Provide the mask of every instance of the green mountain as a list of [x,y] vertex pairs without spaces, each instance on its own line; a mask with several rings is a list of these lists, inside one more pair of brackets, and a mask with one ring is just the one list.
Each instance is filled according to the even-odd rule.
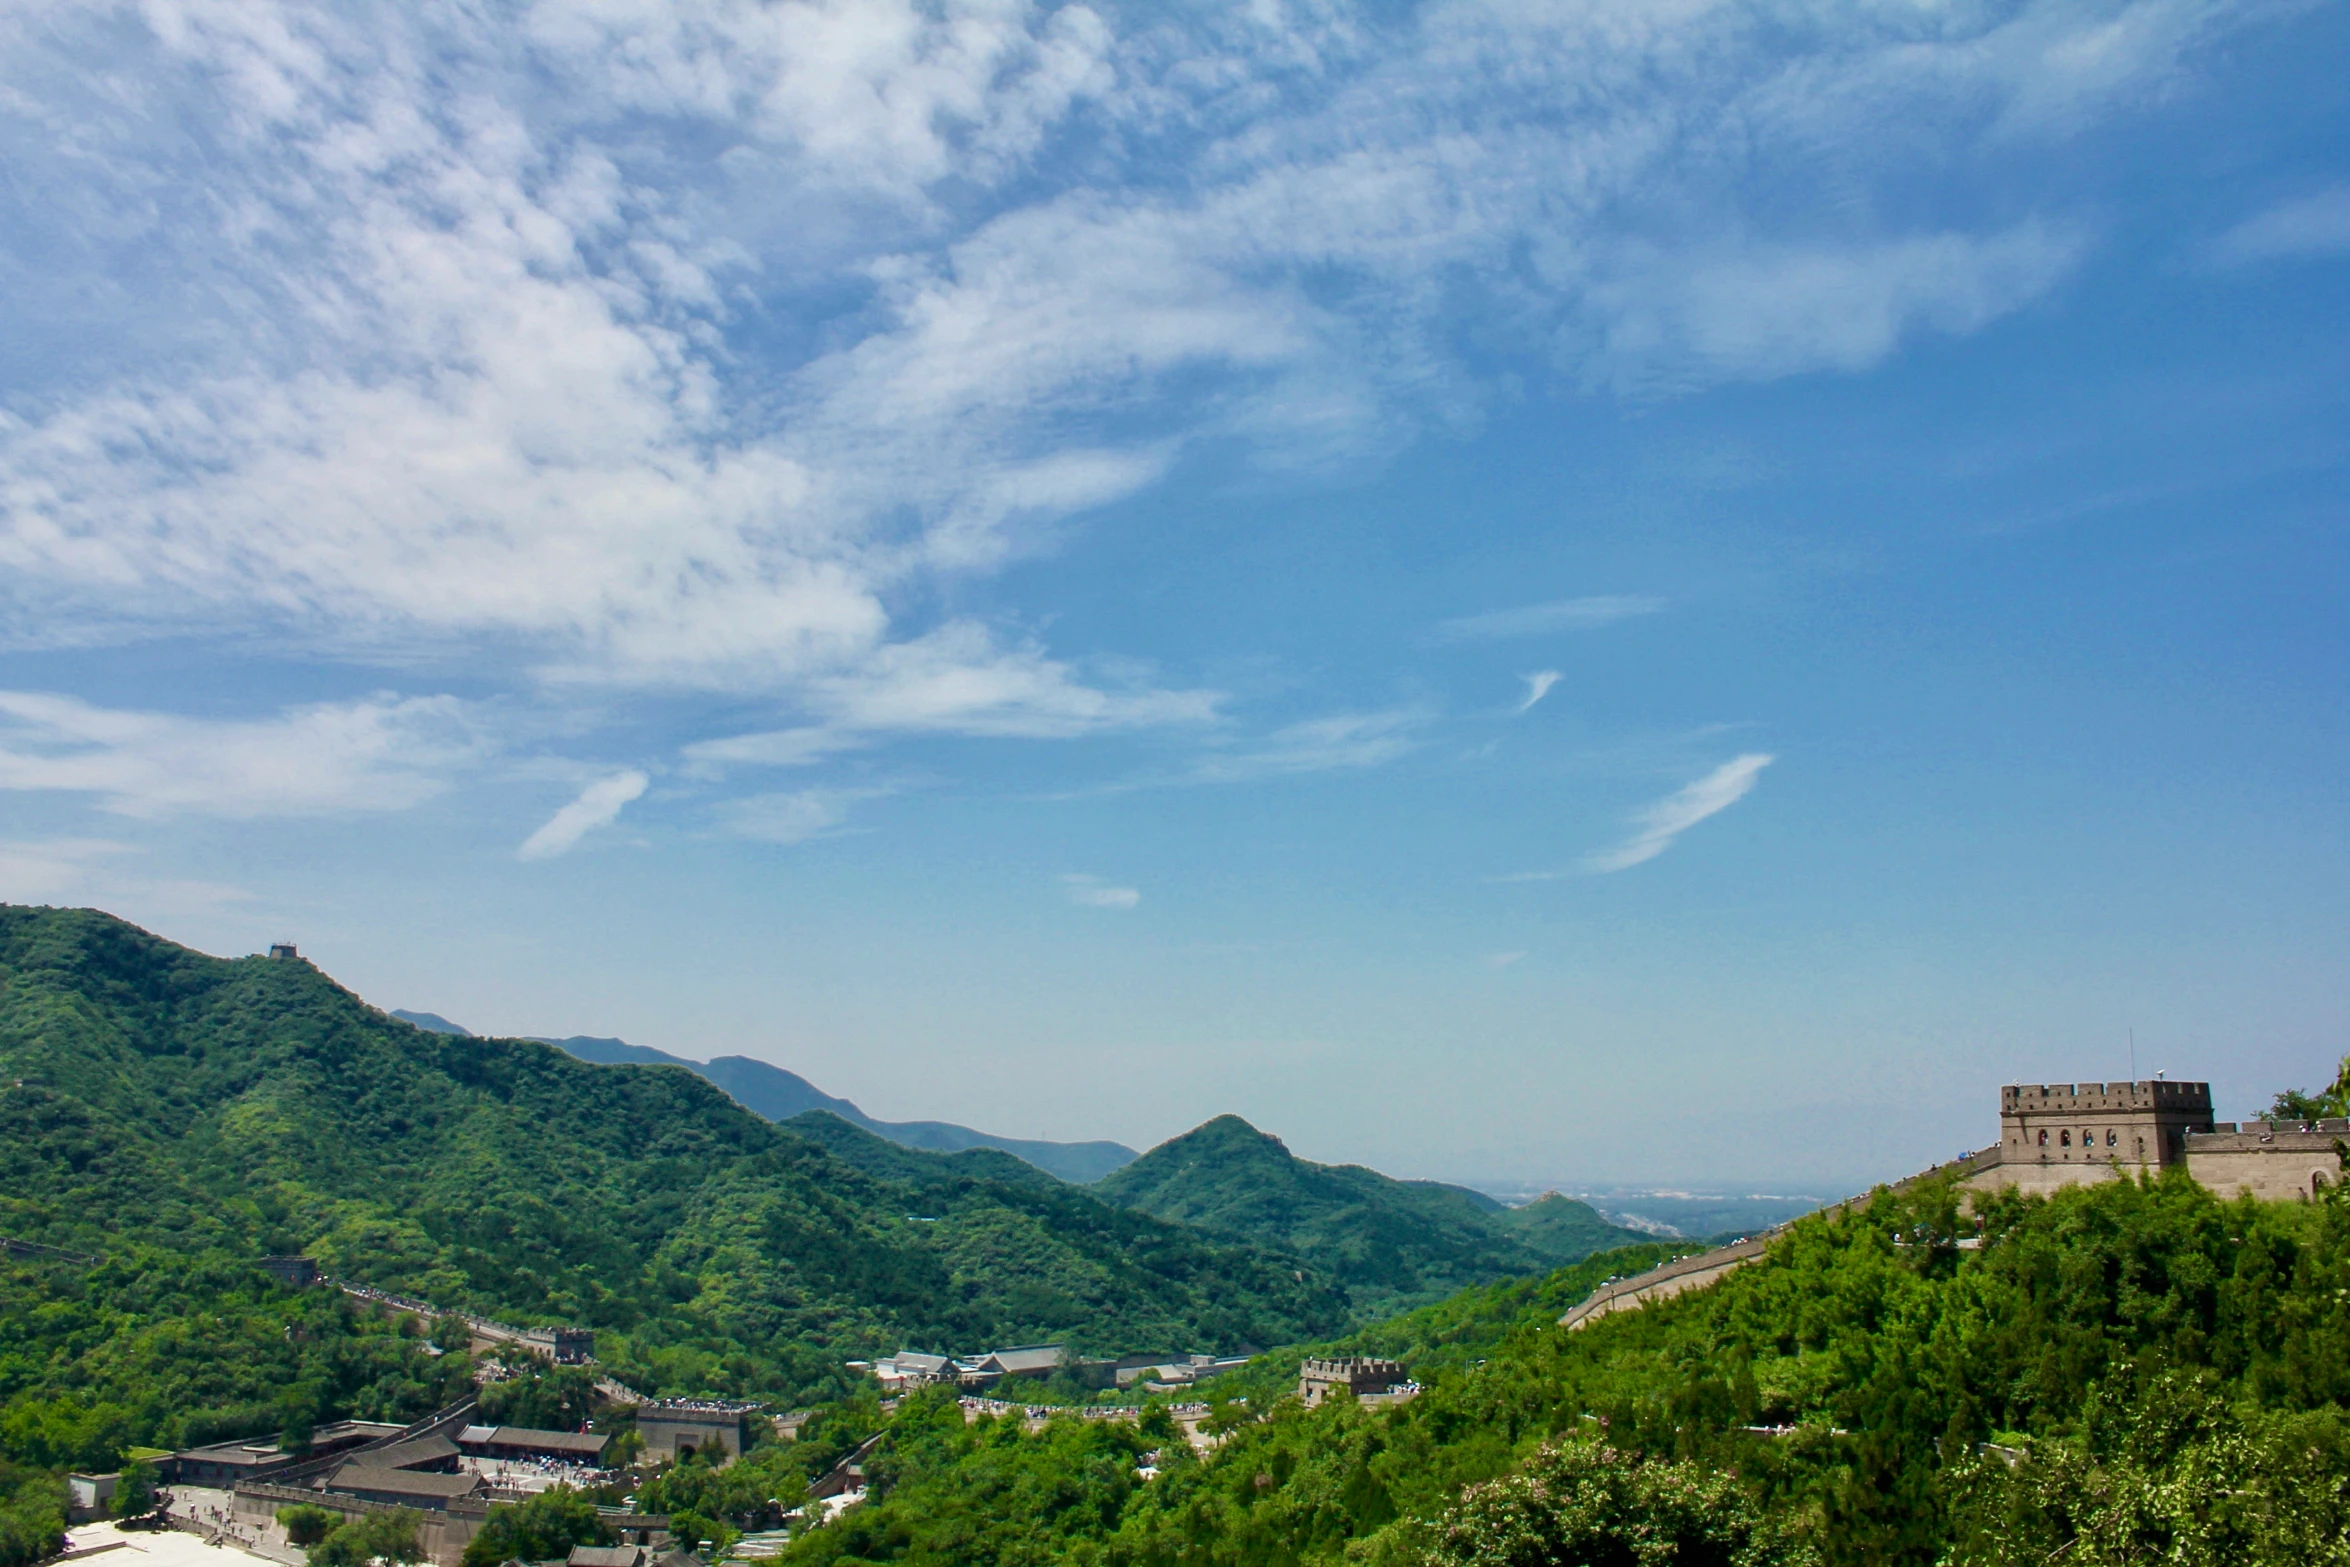
[[971,1179],[1048,1191],[1065,1189],[1060,1178],[1008,1153],[990,1147],[943,1154],[915,1150],[875,1134],[825,1109],[806,1111],[782,1123],[788,1131],[815,1144],[869,1176],[923,1190],[944,1179]]
[[[798,1074],[751,1057],[723,1056],[704,1063],[610,1037],[574,1036],[543,1039],[577,1058],[598,1064],[677,1065],[712,1081],[744,1107],[773,1121],[784,1122],[812,1111],[825,1111],[901,1146],[943,1154],[985,1148],[998,1149],[1072,1184],[1088,1184],[1134,1160],[1135,1150],[1110,1140],[1072,1143],[1004,1138],[952,1123],[931,1121],[884,1122],[867,1115],[853,1102],[826,1094]],[[392,1016],[429,1031],[471,1037],[470,1031],[437,1014],[393,1009]]]
[[960,1349],[1061,1339],[1095,1352],[1279,1342],[1329,1331],[1343,1319],[1343,1301],[1282,1255],[1213,1239],[971,1155],[883,1170],[751,1114],[698,1075],[665,1066],[590,1066],[542,1042],[428,1033],[376,1011],[302,960],[208,958],[98,912],[0,906],[0,1234],[91,1252],[225,1263],[300,1250],[336,1275],[513,1320],[577,1322],[599,1329],[599,1360],[645,1391],[807,1395],[842,1386],[840,1361],[910,1345]]
[[1579,1260],[1600,1251],[1656,1238],[1649,1235],[1612,1224],[1588,1205],[1552,1191],[1533,1202],[1514,1208],[1503,1208],[1492,1215],[1492,1222],[1558,1264]]
[[1645,1242],[1650,1238],[1614,1227],[1583,1205],[1555,1195],[1514,1213],[1485,1195],[1439,1182],[1397,1180],[1360,1166],[1326,1166],[1295,1158],[1281,1141],[1228,1114],[1158,1146],[1091,1188],[1107,1201],[1234,1240],[1246,1239],[1292,1252],[1345,1289],[1361,1322],[1504,1277],[1540,1274],[1608,1247]]
[[2176,1170],[2158,1179],[2068,1187],[2047,1198],[1997,1193],[1968,1213],[1948,1176],[1796,1221],[1757,1262],[1712,1285],[1565,1331],[1558,1316],[1609,1275],[1637,1271],[1670,1247],[1612,1251],[1549,1278],[1479,1289],[1324,1347],[1400,1359],[1425,1390],[1406,1404],[1373,1408],[1341,1395],[1308,1410],[1277,1380],[1296,1360],[1275,1355],[1211,1386],[1218,1445],[1196,1454],[1162,1414],[1135,1425],[1061,1420],[1034,1434],[964,1419],[946,1400],[909,1398],[864,1463],[880,1482],[862,1505],[793,1540],[777,1565],[1086,1562],[1112,1567],[1517,1567],[1534,1564],[1740,1564],[1744,1567],[2044,1567],[2048,1564],[2219,1563],[2274,1567],[2350,1560],[2350,1188],[2303,1202],[2225,1201]]

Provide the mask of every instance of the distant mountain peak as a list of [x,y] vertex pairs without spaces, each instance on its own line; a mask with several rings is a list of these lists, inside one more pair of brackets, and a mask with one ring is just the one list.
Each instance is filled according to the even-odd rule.
[[388,1015],[425,1031],[460,1037],[475,1037],[471,1031],[436,1013],[391,1009]]
[[986,1147],[1002,1151],[1071,1184],[1088,1185],[1135,1159],[1136,1151],[1114,1142],[1062,1143],[999,1137],[949,1122],[890,1123],[871,1117],[853,1102],[823,1092],[799,1074],[755,1058],[735,1055],[699,1062],[614,1038],[574,1036],[543,1040],[580,1059],[598,1064],[678,1065],[705,1078],[745,1108],[770,1121],[784,1123],[814,1111],[828,1112],[853,1125],[904,1147],[930,1153],[951,1153]]
[[1364,1317],[1405,1309],[1470,1285],[1544,1273],[1600,1250],[1639,1239],[1580,1203],[1558,1196],[1512,1211],[1485,1194],[1437,1181],[1395,1179],[1365,1166],[1324,1164],[1296,1157],[1282,1141],[1235,1114],[1223,1114],[1157,1146],[1094,1187],[1105,1199],[1153,1216],[1196,1226],[1227,1238],[1281,1246],[1340,1283]]
[[1261,1130],[1238,1114],[1227,1112],[1216,1116],[1162,1146],[1215,1143],[1260,1143],[1286,1157],[1291,1157],[1284,1141],[1276,1135]]

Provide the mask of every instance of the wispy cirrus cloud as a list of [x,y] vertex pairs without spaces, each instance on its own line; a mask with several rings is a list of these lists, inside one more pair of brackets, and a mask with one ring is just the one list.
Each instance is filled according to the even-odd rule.
[[1190,783],[1238,783],[1276,777],[1372,768],[1397,760],[1418,747],[1420,730],[1430,721],[1430,715],[1417,709],[1331,715],[1283,726],[1261,739],[1203,755],[1181,778]]
[[1542,701],[1563,677],[1561,671],[1547,670],[1521,676],[1527,687],[1527,693],[1514,711],[1518,714],[1523,714]]
[[2205,260],[2213,266],[2227,268],[2284,260],[2350,255],[2350,185],[2338,185],[2278,203],[2236,225],[2206,246]]
[[467,707],[451,697],[401,698],[390,696],[290,708],[265,719],[215,720],[101,707],[47,692],[0,691],[0,790],[85,794],[108,812],[130,817],[320,815],[405,809],[444,791],[454,773],[487,750]]
[[516,849],[518,859],[537,860],[562,856],[577,846],[587,834],[614,822],[624,808],[644,794],[650,781],[646,773],[631,769],[612,774],[588,784],[576,798],[559,809]]
[[[1869,366],[1921,336],[1967,334],[2062,285],[2091,239],[2053,220],[1892,226],[1868,191],[2126,109],[2237,16],[2184,0],[2040,1],[1953,16],[1861,7],[1786,29],[1728,0],[1551,8],[1449,0],[1377,29],[1332,10],[1150,12],[968,1],[706,8],[553,1],[524,10],[255,4],[24,14],[0,24],[0,110],[16,128],[0,250],[33,351],[0,430],[0,584],[22,638],[89,640],[260,626],[315,649],[518,653],[542,680],[786,695],[867,708],[866,736],[936,721],[905,665],[942,658],[984,683],[1025,653],[924,620],[924,586],[1044,547],[1064,521],[1153,485],[1190,444],[1234,439],[1272,465],[1369,455],[1480,409],[1485,374],[1453,347],[1464,311],[1526,346],[1508,373],[1638,392]],[[1465,617],[1446,636],[1532,635],[1652,609],[1624,599]],[[1187,708],[1112,692],[1060,732]],[[44,288],[65,255],[104,286]]]
[[718,807],[717,817],[731,835],[761,842],[788,846],[832,834],[846,823],[853,804],[891,792],[880,788],[821,788],[786,792],[763,793],[727,800]]
[[706,771],[732,766],[806,766],[895,737],[927,735],[1009,739],[1066,739],[1145,728],[1198,726],[1215,719],[1224,696],[1218,692],[1090,682],[1034,644],[1004,648],[991,631],[972,622],[952,622],[920,639],[891,646],[858,669],[809,679],[798,703],[814,721],[691,743],[684,750],[688,762]]
[[1086,873],[1066,873],[1061,878],[1065,894],[1072,903],[1085,907],[1119,910],[1129,910],[1138,906],[1142,896],[1137,888],[1112,884],[1097,876]]
[[1635,819],[1637,831],[1618,847],[1587,859],[1585,868],[1600,873],[1618,872],[1649,861],[1666,851],[1682,833],[1733,805],[1752,791],[1762,771],[1776,759],[1765,753],[1748,753],[1730,760],[1684,788],[1646,808]]
[[1442,620],[1433,628],[1436,638],[1445,641],[1500,640],[1597,628],[1657,612],[1665,606],[1665,599],[1651,595],[1597,595],[1544,602]]
[[251,893],[232,885],[182,877],[158,876],[147,870],[137,845],[109,839],[60,837],[45,839],[0,839],[0,903],[81,903],[108,908],[134,918],[207,915],[249,900]]

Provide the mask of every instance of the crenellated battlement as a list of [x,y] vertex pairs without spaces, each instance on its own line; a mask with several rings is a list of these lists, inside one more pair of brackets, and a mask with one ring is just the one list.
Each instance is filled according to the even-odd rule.
[[2069,1114],[2084,1109],[2107,1110],[2150,1109],[2208,1112],[2211,1102],[2209,1083],[2157,1079],[2125,1082],[2008,1085],[2001,1090],[2003,1114],[2044,1110]]

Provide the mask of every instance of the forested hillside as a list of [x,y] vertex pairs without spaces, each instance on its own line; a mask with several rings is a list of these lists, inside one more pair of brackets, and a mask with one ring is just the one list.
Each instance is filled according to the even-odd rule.
[[1276,1245],[1306,1259],[1347,1290],[1357,1321],[1372,1321],[1466,1288],[1508,1277],[1541,1274],[1606,1248],[1646,1241],[1648,1237],[1609,1224],[1589,1207],[1555,1195],[1516,1213],[1480,1193],[1434,1182],[1396,1180],[1360,1166],[1329,1166],[1297,1159],[1279,1140],[1228,1114],[1158,1146],[1092,1188],[1109,1201],[1218,1235]]
[[952,1123],[932,1121],[886,1122],[867,1115],[853,1102],[826,1094],[798,1074],[747,1056],[722,1056],[702,1063],[612,1038],[577,1036],[547,1040],[580,1059],[603,1064],[673,1064],[710,1080],[745,1108],[773,1121],[784,1122],[820,1110],[905,1148],[944,1154],[989,1148],[1006,1153],[1062,1180],[1078,1184],[1090,1183],[1136,1158],[1134,1150],[1109,1140],[1071,1143],[1005,1138]]
[[[208,958],[95,912],[0,908],[0,1232],[117,1258],[89,1278],[97,1301],[116,1300],[156,1269],[210,1269],[280,1251],[305,1251],[338,1275],[517,1320],[579,1322],[599,1329],[599,1356],[626,1382],[652,1392],[762,1393],[795,1400],[841,1387],[841,1360],[916,1345],[961,1349],[1062,1338],[1084,1350],[1215,1349],[1312,1337],[1342,1323],[1343,1298],[1287,1256],[1216,1241],[1062,1187],[951,1159],[917,1179],[855,1165],[742,1109],[698,1076],[668,1068],[590,1067],[543,1043],[430,1034],[376,1012],[302,961]],[[0,1396],[78,1386],[63,1342],[10,1309],[7,1332],[32,1338],[8,1364]]]
[[1038,1437],[912,1403],[871,1463],[886,1490],[793,1548],[800,1562],[1215,1564],[1369,1563],[1509,1567],[1580,1563],[1901,1564],[1983,1567],[2167,1562],[2253,1567],[2350,1562],[2350,1201],[2338,1188],[2319,1204],[2225,1203],[2176,1172],[2156,1182],[2073,1188],[2048,1199],[2001,1195],[1983,1206],[1980,1250],[1951,1244],[1978,1231],[1941,1181],[1795,1224],[1766,1258],[1711,1287],[1567,1333],[1555,1318],[1607,1273],[1641,1267],[1656,1251],[1601,1256],[1544,1283],[1476,1292],[1353,1339],[1345,1346],[1401,1355],[1430,1390],[1401,1407],[1367,1409],[1342,1396],[1310,1412],[1260,1383],[1250,1405],[1223,1404],[1209,1424],[1230,1434],[1200,1459],[1162,1419],[1130,1427],[1064,1424]]

